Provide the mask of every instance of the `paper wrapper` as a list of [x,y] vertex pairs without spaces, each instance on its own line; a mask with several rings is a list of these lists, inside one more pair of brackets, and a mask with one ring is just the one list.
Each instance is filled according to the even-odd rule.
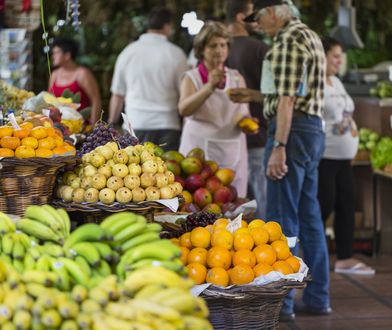
[[[302,282],[307,275],[309,270],[308,266],[304,263],[302,259],[297,257],[300,262],[300,267],[299,272],[294,274],[284,275],[279,272],[273,271],[265,275],[260,276],[254,279],[254,281],[246,285],[248,286],[260,286],[264,285],[281,280],[286,280]],[[206,283],[201,285],[197,285],[192,288],[191,291],[194,296],[198,296],[205,290],[213,284],[209,283]],[[226,290],[231,288],[234,286],[222,287],[218,287]]]
[[245,203],[239,206],[233,211],[228,211],[224,213],[224,216],[228,218],[234,218],[241,214],[245,215],[252,214],[256,211],[257,207],[257,203],[256,200],[252,200],[250,201]]

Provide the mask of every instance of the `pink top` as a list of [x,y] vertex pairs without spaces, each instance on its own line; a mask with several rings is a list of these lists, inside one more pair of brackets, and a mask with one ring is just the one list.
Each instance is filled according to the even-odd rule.
[[64,86],[60,86],[56,84],[56,81],[54,81],[53,85],[50,89],[49,92],[53,93],[56,97],[61,97],[64,91],[68,89],[68,90],[74,94],[77,94],[79,91],[81,96],[80,101],[80,106],[78,109],[79,111],[90,106],[91,102],[88,96],[84,90],[79,84],[76,80],[70,84]]

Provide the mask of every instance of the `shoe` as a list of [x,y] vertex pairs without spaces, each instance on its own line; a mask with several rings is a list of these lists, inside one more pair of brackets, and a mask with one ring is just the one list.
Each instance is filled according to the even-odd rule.
[[293,313],[285,313],[281,312],[279,315],[279,321],[282,322],[290,322],[294,320],[295,320],[295,314]]
[[305,314],[318,315],[329,315],[332,313],[332,309],[329,306],[321,308],[308,306],[303,303],[296,303],[294,307],[294,311],[297,313]]
[[367,275],[372,276],[370,275],[375,275],[375,270],[369,266],[361,262],[359,262],[353,266],[348,268],[336,267],[335,266],[334,272],[336,273],[352,275]]

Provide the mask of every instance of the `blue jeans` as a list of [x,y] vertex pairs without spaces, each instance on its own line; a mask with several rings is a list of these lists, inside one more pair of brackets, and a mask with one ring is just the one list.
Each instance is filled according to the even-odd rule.
[[266,192],[267,182],[265,174],[264,160],[264,156],[265,148],[248,148],[248,185],[250,188],[252,194],[257,203],[257,209],[254,214],[254,218],[265,219],[266,213]]
[[[318,165],[324,150],[325,134],[323,133],[321,119],[315,116],[299,116],[293,118],[291,129],[286,149],[288,172],[282,180],[267,180],[267,219],[280,222],[285,235],[298,237],[303,251],[304,261],[309,267],[312,279],[303,293],[303,302],[308,306],[315,308],[322,308],[329,307],[329,264],[326,240],[317,194],[318,188]],[[265,157],[265,167],[266,167],[273,148],[273,142],[276,129],[276,120],[272,120],[269,129]],[[282,312],[292,314],[294,305],[294,294],[292,291],[284,302]],[[297,246],[292,252],[296,255],[298,251]]]

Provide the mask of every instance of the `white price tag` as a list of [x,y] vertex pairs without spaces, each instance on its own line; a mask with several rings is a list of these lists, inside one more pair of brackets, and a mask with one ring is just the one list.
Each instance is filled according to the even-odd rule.
[[42,109],[42,114],[47,117],[50,117],[50,110],[46,109]]
[[136,137],[135,133],[129,120],[127,116],[125,115],[127,114],[121,113],[123,120],[125,124],[125,126],[131,135]]
[[8,116],[8,118],[11,123],[12,127],[16,130],[20,130],[20,127],[17,122],[14,114],[12,113],[11,112]]
[[238,229],[242,227],[242,217],[243,213],[241,213],[233,220],[229,222],[229,223],[226,227],[226,229],[232,233],[232,234]]

